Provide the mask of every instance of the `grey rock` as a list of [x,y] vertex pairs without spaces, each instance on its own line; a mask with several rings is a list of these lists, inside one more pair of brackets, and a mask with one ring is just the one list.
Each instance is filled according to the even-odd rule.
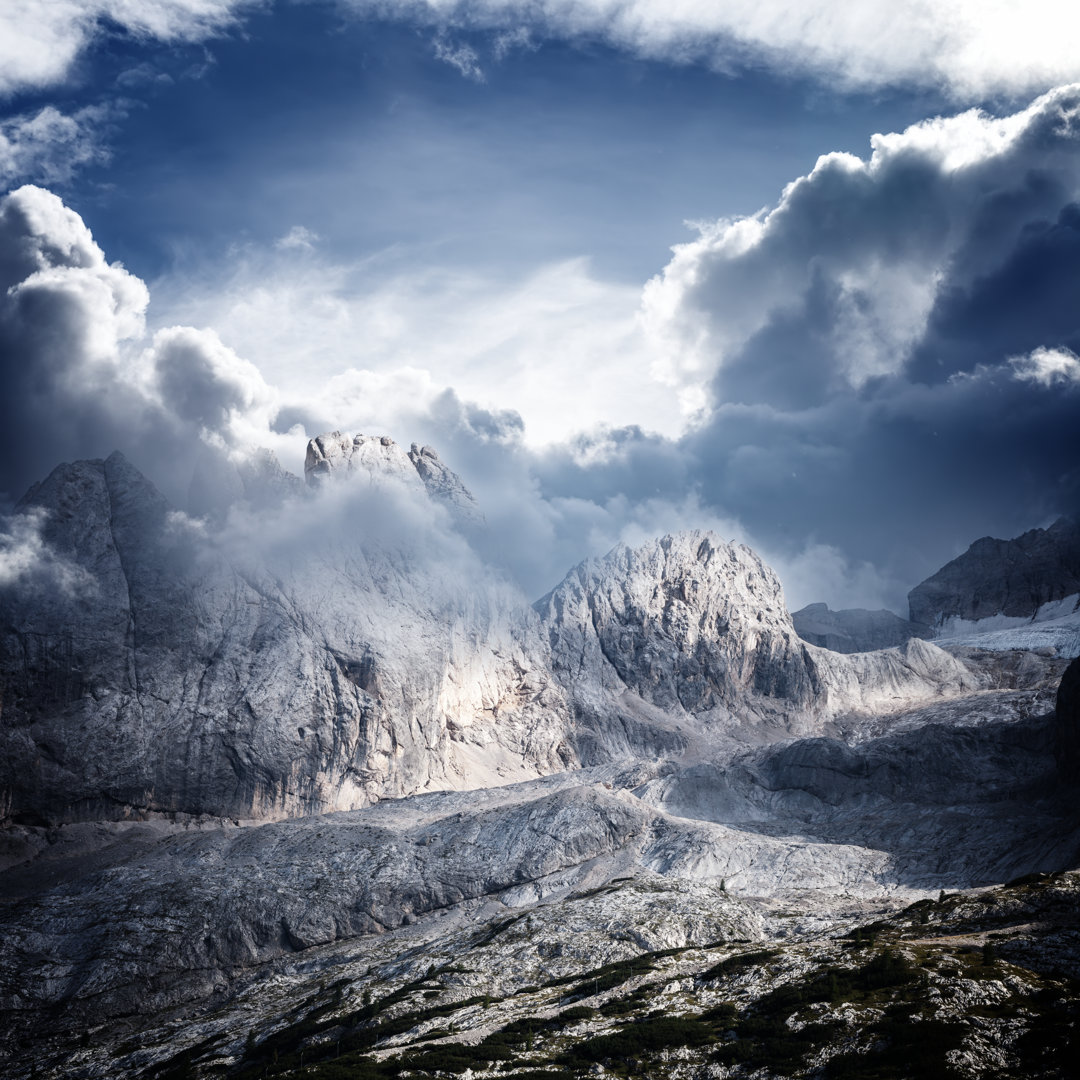
[[450,507],[460,521],[474,525],[482,524],[484,519],[476,500],[458,475],[451,470],[442,462],[434,448],[426,445],[422,447],[413,442],[408,455],[430,496]]
[[1057,693],[1055,707],[1055,725],[1058,760],[1063,776],[1074,782],[1080,778],[1080,658],[1073,660],[1063,675]]
[[[271,818],[353,806],[430,787],[483,785],[560,768],[562,693],[553,680],[535,616],[513,591],[472,571],[455,547],[449,574],[440,556],[394,535],[394,548],[309,533],[299,555],[294,546],[259,552],[259,535],[217,544],[175,514],[155,488],[118,454],[108,459],[61,466],[21,502],[21,512],[44,514],[42,540],[56,556],[81,569],[93,583],[92,591],[15,587],[4,590],[0,664],[0,809],[13,822],[57,822],[165,814]],[[358,451],[362,477],[366,460],[397,462],[421,501],[427,493],[407,455],[379,441]],[[311,507],[289,502],[251,528],[307,520]]]
[[[826,716],[884,708],[975,688],[976,681],[962,663],[928,643],[911,639],[903,648],[846,656],[811,646],[796,635],[777,576],[746,546],[726,543],[714,534],[694,531],[666,537],[636,549],[619,546],[602,559],[582,562],[556,589],[536,603],[551,648],[552,661],[582,728],[602,745],[611,730],[613,710],[622,721],[648,727],[650,714],[654,732],[662,727],[655,715],[700,717],[706,729],[724,728],[756,740],[813,730]],[[673,727],[669,718],[668,729],[678,742],[703,725]],[[591,758],[580,731],[576,738],[584,758]],[[632,709],[633,697],[644,704]]]
[[888,610],[846,609],[831,611],[825,603],[814,603],[792,613],[792,621],[796,631],[802,639],[818,646],[842,653],[863,652],[903,645],[909,638],[930,636],[925,627],[905,620]]
[[1033,529],[1010,541],[985,537],[972,544],[964,554],[951,561],[909,593],[910,621],[934,630],[950,620],[979,621],[997,616],[1031,619],[1045,606],[1080,594],[1080,525],[1062,517],[1048,529]]

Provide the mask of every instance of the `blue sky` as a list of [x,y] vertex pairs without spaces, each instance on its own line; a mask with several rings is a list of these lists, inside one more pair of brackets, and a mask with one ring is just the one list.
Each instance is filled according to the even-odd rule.
[[1074,510],[1079,487],[1075,415],[1080,388],[1079,99],[1067,19],[1054,5],[1035,5],[1015,24],[1006,5],[781,3],[661,5],[648,0],[511,3],[232,2],[228,0],[97,0],[63,9],[26,0],[0,29],[0,175],[8,192],[0,220],[0,257],[7,297],[0,324],[8,407],[1,486],[12,498],[64,457],[103,455],[118,445],[181,505],[193,462],[208,451],[237,458],[264,444],[299,469],[305,437],[334,426],[435,443],[478,493],[491,521],[490,552],[537,595],[579,559],[617,542],[696,525],[749,541],[778,567],[793,602],[903,606],[903,592],[980,534],[1011,534]]

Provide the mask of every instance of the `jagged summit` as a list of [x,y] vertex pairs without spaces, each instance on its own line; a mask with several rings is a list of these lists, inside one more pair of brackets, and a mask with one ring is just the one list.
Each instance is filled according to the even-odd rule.
[[442,462],[434,448],[413,443],[407,454],[389,435],[345,434],[335,431],[317,436],[309,441],[305,461],[305,479],[309,485],[318,485],[335,476],[363,477],[373,485],[398,482],[408,487],[422,488],[429,497],[448,506],[460,522],[479,523],[483,520],[475,499],[458,475]]

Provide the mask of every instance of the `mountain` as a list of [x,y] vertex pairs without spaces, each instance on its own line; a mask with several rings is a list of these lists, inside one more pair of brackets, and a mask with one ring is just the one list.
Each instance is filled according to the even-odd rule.
[[964,643],[978,635],[982,647],[1054,647],[1072,656],[1080,655],[1080,524],[1063,517],[1047,529],[1033,529],[1009,541],[985,537],[972,544],[966,551],[909,592],[910,621],[928,627],[934,638]]
[[[409,490],[395,474],[390,492],[367,492],[346,506],[300,488],[272,509],[251,510],[208,539],[201,523],[178,513],[123,456],[62,466],[26,495],[18,510],[41,520],[40,542],[89,586],[81,591],[54,585],[5,590],[0,648],[0,792],[10,820],[45,823],[169,814],[262,819],[353,807],[432,786],[477,785],[559,769],[561,701],[535,616],[513,591],[483,573],[462,542],[422,529],[427,490],[405,452],[376,440],[381,455],[414,483]],[[339,539],[352,526],[348,513],[391,521],[390,532],[371,530],[363,544]],[[312,521],[321,507],[330,516],[331,534]]]
[[[21,501],[12,534],[27,537],[26,575],[0,589],[0,1002],[3,1075],[137,1078],[226,1075],[425,1076],[522,1060],[543,1076],[647,1057],[662,1076],[711,1076],[717,1067],[765,1067],[775,1022],[795,1040],[778,1076],[854,1068],[889,1036],[881,1010],[846,1009],[842,994],[881,993],[908,1017],[921,990],[940,986],[942,1000],[997,1004],[1010,1019],[996,1058],[958,1005],[942,1004],[948,1038],[980,1066],[1052,1076],[1021,1040],[1066,1024],[1038,994],[1060,977],[1040,949],[1080,968],[1068,935],[1080,908],[1071,876],[995,892],[1001,881],[1080,865],[1075,808],[1075,667],[1049,650],[991,651],[921,641],[845,655],[800,639],[775,574],[749,549],[704,531],[682,532],[584,561],[534,605],[477,556],[469,539],[484,523],[465,485],[431,449],[333,432],[310,441],[304,482],[264,455],[243,463],[207,458],[182,512],[121,456],[60,466]],[[1009,956],[1040,975],[989,965],[972,991],[959,945],[936,942],[938,932],[1008,933]],[[1053,909],[1060,922],[1030,933],[1006,920]],[[862,926],[889,946],[860,953],[847,937]],[[979,889],[978,907],[931,898],[954,889]],[[655,1040],[639,1052],[615,1046],[630,1028]],[[936,967],[924,979],[912,965],[932,953]]]
[[888,610],[847,609],[831,611],[825,603],[814,603],[792,613],[792,621],[799,636],[810,643],[841,653],[852,653],[869,651],[902,645],[913,637],[932,637],[925,627],[903,619]]

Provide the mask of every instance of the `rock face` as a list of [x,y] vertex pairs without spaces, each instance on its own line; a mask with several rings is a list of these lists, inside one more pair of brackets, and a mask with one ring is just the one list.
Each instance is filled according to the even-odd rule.
[[1046,618],[1058,617],[1075,611],[1080,600],[1080,525],[1063,517],[1048,529],[1033,529],[1010,541],[984,537],[909,593],[910,621],[943,633],[958,621],[972,623],[998,617],[1029,622],[1041,613]]
[[[59,1042],[54,1076],[154,1076],[163,1057],[140,1057],[139,1016],[165,1011],[179,1039],[232,1038],[231,1061],[248,1053],[247,1029],[292,1023],[229,996],[262,970],[285,971],[316,1016],[331,985],[400,986],[404,969],[426,997],[430,949],[447,949],[448,978],[499,937],[501,962],[462,1008],[479,1012],[483,994],[541,994],[558,1008],[568,979],[644,949],[714,948],[719,939],[789,935],[792,904],[810,930],[836,932],[836,905],[915,897],[1059,867],[1078,854],[1073,791],[1060,783],[1058,759],[1076,775],[1077,667],[1070,667],[1050,715],[1060,657],[1031,655],[1011,661],[911,638],[899,646],[843,655],[799,638],[776,577],[750,550],[705,532],[682,533],[585,561],[533,607],[478,559],[467,538],[479,522],[467,489],[429,447],[405,452],[388,438],[327,434],[310,442],[306,485],[266,458],[203,476],[204,513],[180,514],[121,456],[60,466],[19,504],[20,525],[41,571],[0,591],[0,851],[0,1045],[0,1072],[29,1076],[33,1063],[12,1033]],[[84,1055],[76,1039],[90,1025],[116,1023]],[[396,1022],[394,994],[359,1019]],[[419,954],[399,961],[392,950],[411,940]],[[377,978],[358,963],[379,955]]]
[[901,618],[888,610],[845,609],[832,612],[825,603],[814,603],[792,613],[792,621],[797,633],[802,639],[820,647],[843,653],[855,653],[900,646],[913,637],[928,636],[925,628]]
[[164,813],[264,819],[362,806],[373,800],[441,787],[480,787],[634,754],[652,756],[684,748],[710,726],[771,724],[777,733],[808,733],[822,717],[960,692],[972,684],[964,667],[930,645],[848,659],[807,646],[794,633],[777,579],[752,552],[706,533],[688,533],[581,565],[535,611],[483,566],[447,520],[433,513],[432,497],[464,500],[465,488],[430,450],[408,455],[389,439],[331,434],[310,442],[307,489],[297,488],[271,460],[236,473],[245,501],[217,527],[176,514],[151,484],[120,456],[61,467],[28,494],[20,509],[41,519],[41,543],[86,580],[88,587],[7,590],[0,653],[0,804],[7,820],[40,824]]
[[[796,635],[777,576],[746,546],[725,543],[712,533],[687,532],[632,549],[621,545],[602,559],[585,561],[536,605],[551,647],[554,666],[584,731],[610,730],[613,708],[625,724],[641,723],[650,708],[667,716],[698,717],[705,728],[771,725],[789,734],[811,731],[824,718],[847,712],[889,707],[974,688],[976,682],[962,664],[929,643],[912,641],[903,648],[847,658],[809,645]],[[578,731],[578,743],[587,759],[591,756]]]
[[[41,543],[89,582],[82,591],[56,586],[4,590],[0,659],[0,804],[9,820],[53,822],[161,813],[239,817],[277,817],[353,806],[431,786],[473,786],[557,769],[563,695],[553,681],[535,617],[510,589],[474,577],[459,547],[430,551],[416,536],[380,538],[366,546],[326,539],[307,523],[321,512],[318,493],[248,522],[251,531],[231,546],[206,542],[129,463],[117,456],[60,467],[26,496],[19,511],[41,518]],[[392,445],[369,441],[354,447],[353,466],[375,476],[384,462],[395,494],[398,474],[412,479],[397,510],[426,502],[426,490],[409,457]],[[260,534],[296,521],[299,533],[259,551]],[[327,439],[309,453],[315,461],[333,460],[340,443]]]
[[1063,675],[1056,697],[1055,720],[1058,760],[1063,776],[1073,782],[1080,778],[1080,658],[1073,660]]

